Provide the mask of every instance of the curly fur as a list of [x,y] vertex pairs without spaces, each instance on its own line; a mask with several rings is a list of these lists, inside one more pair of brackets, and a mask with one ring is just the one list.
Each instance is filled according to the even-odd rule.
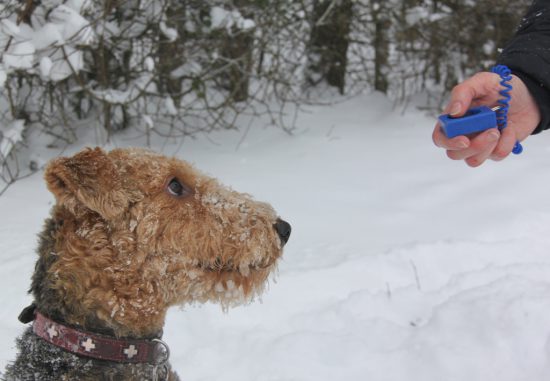
[[[246,302],[262,291],[266,280],[282,253],[283,244],[275,228],[278,216],[269,205],[220,185],[216,180],[201,173],[185,162],[140,149],[118,149],[107,153],[97,148],[84,150],[72,157],[56,159],[48,165],[45,174],[46,184],[57,200],[40,236],[37,261],[31,287],[37,309],[57,321],[86,330],[118,337],[151,338],[160,336],[167,309],[173,305],[209,301],[219,302],[225,307]],[[10,380],[148,380],[152,375],[150,365],[121,365],[77,357],[42,341],[29,330],[18,340],[19,356],[8,368],[5,377]],[[167,192],[167,183],[176,177],[188,191],[183,197],[176,197]],[[178,379],[171,371],[169,379]]]

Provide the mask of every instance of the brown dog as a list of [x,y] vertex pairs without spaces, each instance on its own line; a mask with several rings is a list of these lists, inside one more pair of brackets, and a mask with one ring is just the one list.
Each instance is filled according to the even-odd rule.
[[168,347],[160,339],[167,309],[173,305],[195,302],[218,301],[225,307],[248,301],[260,292],[274,267],[290,234],[290,225],[280,219],[268,204],[255,201],[249,196],[224,187],[183,161],[158,155],[144,149],[118,149],[107,153],[97,148],[84,150],[72,157],[56,159],[48,165],[45,174],[47,184],[57,201],[40,237],[39,254],[31,288],[35,303],[23,311],[19,320],[35,323],[18,339],[19,355],[3,377],[9,380],[120,380],[179,379],[167,363]]

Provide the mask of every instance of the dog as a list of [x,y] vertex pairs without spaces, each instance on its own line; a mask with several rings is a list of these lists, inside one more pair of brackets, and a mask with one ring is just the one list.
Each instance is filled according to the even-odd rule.
[[170,306],[209,301],[219,302],[224,308],[250,301],[263,290],[269,275],[275,268],[291,232],[290,224],[279,218],[270,205],[256,201],[249,195],[235,192],[181,160],[166,157],[144,149],[116,149],[109,152],[88,148],[72,156],[55,159],[47,165],[44,178],[56,201],[39,237],[38,256],[30,290],[35,301],[18,316],[23,323],[32,323],[17,341],[18,353],[16,360],[9,364],[3,377],[7,380],[94,380],[179,380],[168,361],[169,348],[161,339],[166,312]]

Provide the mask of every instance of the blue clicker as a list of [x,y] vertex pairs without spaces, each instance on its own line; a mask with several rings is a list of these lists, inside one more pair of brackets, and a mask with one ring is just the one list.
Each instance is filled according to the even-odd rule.
[[445,134],[449,139],[457,136],[470,134],[483,131],[488,129],[497,127],[497,120],[495,111],[487,106],[480,106],[469,109],[463,117],[453,117],[448,114],[440,115],[438,119]]
[[[493,108],[482,106],[470,108],[463,117],[453,117],[448,114],[442,115],[438,118],[443,131],[448,138],[451,138],[462,135],[467,135],[483,131],[492,128],[497,128],[501,130],[507,127],[509,103],[511,99],[511,94],[512,86],[509,82],[513,79],[509,68],[503,65],[497,65],[490,70],[501,77],[500,85],[504,88],[498,93],[503,97],[497,101],[499,105]],[[520,154],[524,149],[518,140],[512,151],[515,154]]]

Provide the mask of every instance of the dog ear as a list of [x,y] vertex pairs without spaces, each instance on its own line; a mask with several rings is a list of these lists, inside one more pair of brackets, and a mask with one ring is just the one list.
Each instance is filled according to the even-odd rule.
[[129,202],[128,198],[124,191],[117,168],[105,152],[99,148],[93,149],[89,148],[71,157],[64,157],[53,160],[47,167],[45,171],[45,178],[48,188],[54,195],[59,203],[64,205],[73,211],[77,209],[77,204],[79,203],[96,212],[106,219],[112,219],[127,209]]

